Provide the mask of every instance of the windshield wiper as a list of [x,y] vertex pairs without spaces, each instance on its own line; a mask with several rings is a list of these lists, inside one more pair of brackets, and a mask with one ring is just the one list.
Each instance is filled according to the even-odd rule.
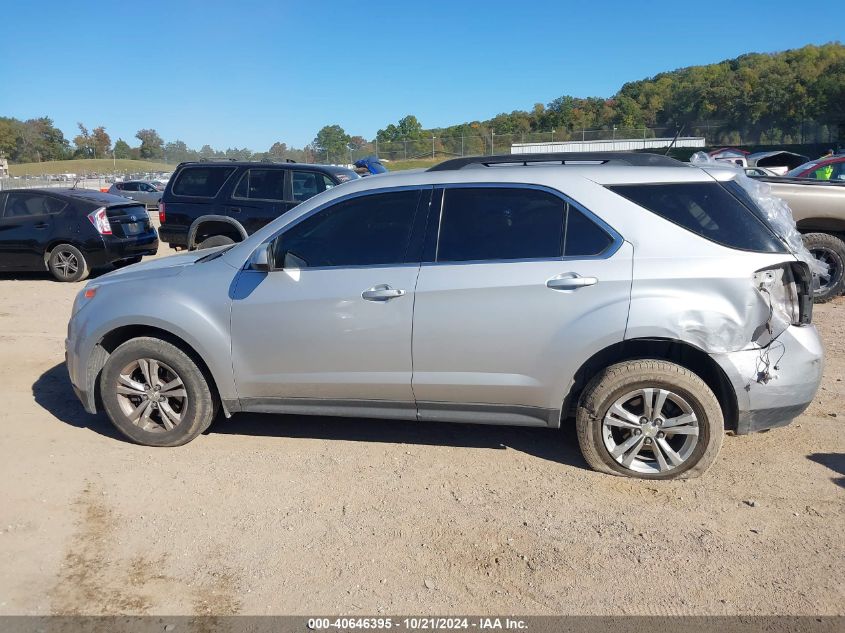
[[227,252],[236,245],[232,244],[218,251],[202,257],[196,260],[194,263],[201,263],[213,260],[221,256]]

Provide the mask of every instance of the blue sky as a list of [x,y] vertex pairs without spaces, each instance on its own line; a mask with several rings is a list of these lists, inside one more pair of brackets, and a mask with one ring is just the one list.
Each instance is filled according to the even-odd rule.
[[822,14],[794,2],[654,2],[484,1],[366,2],[166,0],[70,3],[65,0],[11,1],[3,5],[3,36],[0,40],[0,115],[24,119],[47,115],[72,139],[78,120],[91,127],[103,124],[112,137],[131,141],[137,129],[154,127],[165,140],[184,140],[189,146],[244,147],[263,152],[277,139],[299,148],[311,141],[322,125],[339,123],[348,133],[372,138],[380,127],[414,113],[425,127],[444,126],[546,103],[561,95],[610,96],[625,82],[680,67],[718,61],[748,52],[769,52],[842,39],[842,20],[816,18]]

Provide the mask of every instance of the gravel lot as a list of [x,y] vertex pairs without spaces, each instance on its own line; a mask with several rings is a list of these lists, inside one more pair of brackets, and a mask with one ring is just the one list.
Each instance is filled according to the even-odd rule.
[[193,443],[176,449],[150,449],[120,440],[104,416],[88,416],[73,396],[63,363],[63,339],[73,297],[80,286],[55,283],[45,275],[0,275],[0,570],[0,614],[312,614],[316,613],[727,614],[845,614],[845,409],[844,298],[816,309],[816,320],[827,345],[824,386],[808,412],[789,427],[752,436],[726,438],[718,463],[701,479],[675,483],[637,482],[592,473],[580,457],[574,432],[363,420],[246,415],[219,422]]

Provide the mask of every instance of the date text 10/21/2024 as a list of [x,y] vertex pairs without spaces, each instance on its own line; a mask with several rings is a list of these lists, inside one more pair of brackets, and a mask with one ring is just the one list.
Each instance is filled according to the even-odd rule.
[[484,617],[478,618],[456,617],[417,617],[395,618],[384,617],[370,618],[363,617],[353,618],[312,618],[307,621],[308,630],[354,630],[358,629],[385,630],[395,629],[416,631],[423,630],[523,630],[529,627],[525,620],[514,618]]

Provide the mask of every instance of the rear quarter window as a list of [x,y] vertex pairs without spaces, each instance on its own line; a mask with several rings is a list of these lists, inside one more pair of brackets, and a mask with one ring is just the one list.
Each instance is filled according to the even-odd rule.
[[180,171],[172,187],[172,194],[178,196],[212,198],[216,197],[225,182],[237,168],[229,166],[209,166],[207,167],[187,167]]
[[608,187],[614,192],[659,216],[691,232],[721,245],[745,251],[783,253],[787,252],[785,246],[763,221],[726,189],[716,182],[708,183],[673,183],[618,185]]

